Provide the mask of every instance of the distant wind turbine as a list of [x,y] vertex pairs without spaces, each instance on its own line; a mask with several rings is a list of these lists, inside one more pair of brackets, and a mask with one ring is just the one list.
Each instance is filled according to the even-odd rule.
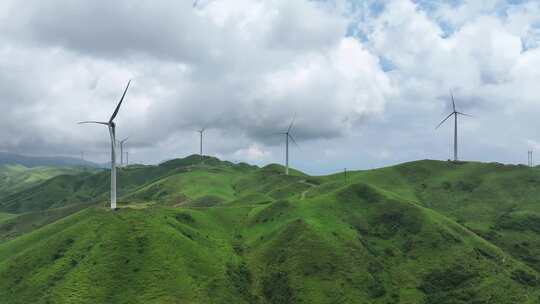
[[87,171],[86,170],[85,162],[84,151],[79,152],[81,153],[81,165],[83,169],[83,171]]
[[107,126],[109,130],[111,143],[111,209],[115,211],[117,202],[116,191],[116,135],[115,131],[116,127],[114,120],[116,118],[131,82],[131,79],[127,85],[119,102],[115,110],[110,118],[108,122],[91,121],[87,121],[79,122],[79,124],[99,124]]
[[120,146],[121,161],[121,165],[123,168],[124,164],[124,146],[125,142],[130,138],[128,137],[124,139],[120,141],[119,140]]
[[436,128],[437,129],[447,120],[452,116],[454,116],[454,161],[457,162],[458,160],[458,115],[469,116],[467,117],[472,117],[472,116],[461,112],[457,112],[454,97],[452,91],[450,91],[453,109],[453,112],[446,117]]
[[206,132],[206,127],[201,128],[203,129],[197,130],[196,131],[196,132],[200,133],[200,153],[201,161],[203,158],[203,137],[205,130]]
[[295,114],[286,132],[282,132],[277,134],[284,135],[285,135],[286,139],[286,148],[285,155],[286,159],[285,174],[289,176],[289,138],[299,149],[299,147],[291,133],[292,128],[295,122],[296,116],[296,114]]

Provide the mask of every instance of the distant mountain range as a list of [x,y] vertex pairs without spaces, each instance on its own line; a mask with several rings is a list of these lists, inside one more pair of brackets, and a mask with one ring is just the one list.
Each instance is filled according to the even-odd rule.
[[103,165],[87,161],[82,160],[77,158],[63,157],[51,157],[29,156],[4,152],[0,152],[0,165],[22,165],[29,168],[37,167],[41,166],[58,167],[74,166],[99,167],[103,167]]

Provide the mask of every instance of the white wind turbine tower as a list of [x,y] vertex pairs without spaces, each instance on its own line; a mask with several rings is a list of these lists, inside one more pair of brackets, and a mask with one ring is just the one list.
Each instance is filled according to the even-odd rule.
[[115,110],[110,118],[108,122],[90,121],[79,122],[79,124],[101,124],[107,126],[109,130],[111,142],[111,209],[115,211],[117,202],[116,191],[116,136],[115,132],[116,126],[114,120],[118,113],[127,92],[131,82],[131,79],[127,85],[119,102]]
[[452,116],[454,116],[454,161],[457,162],[458,160],[458,115],[469,116],[467,117],[471,117],[473,116],[460,112],[459,113],[456,109],[454,98],[452,91],[450,91],[451,97],[452,102],[453,112],[446,117],[436,128],[437,129],[447,120]]
[[125,166],[124,165],[124,146],[125,142],[130,138],[128,137],[124,139],[120,141],[119,140],[120,146],[121,162],[121,167]]
[[296,114],[295,114],[286,132],[282,132],[277,134],[284,135],[285,135],[286,139],[286,147],[285,156],[286,160],[285,173],[287,175],[289,175],[289,139],[291,139],[294,144],[299,148],[299,147],[294,138],[291,134],[291,131],[294,124],[296,118]]
[[203,159],[203,138],[204,132],[205,132],[207,128],[205,127],[201,128],[203,129],[197,130],[196,130],[200,135],[200,155],[202,161]]

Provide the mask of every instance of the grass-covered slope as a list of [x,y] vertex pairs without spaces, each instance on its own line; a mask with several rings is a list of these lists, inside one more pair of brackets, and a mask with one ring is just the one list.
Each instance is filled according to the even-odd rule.
[[[206,156],[203,163],[199,156],[195,155],[183,159],[173,160],[154,166],[131,166],[119,169],[117,185],[120,203],[149,202],[175,206],[184,205],[206,207],[215,205],[235,202],[239,203],[247,197],[263,196],[265,202],[297,195],[311,187],[306,181],[305,175],[295,170],[291,176],[284,176],[282,166],[272,165],[261,169],[245,164],[234,164]],[[110,171],[105,171],[95,174],[82,174],[75,176],[58,176],[40,184],[0,199],[0,212],[17,213],[45,210],[49,208],[57,208],[73,204],[102,202],[108,200],[110,185]]]
[[[0,211],[16,213],[45,210],[51,208],[57,208],[80,203],[93,203],[103,201],[108,198],[110,189],[110,171],[100,171],[99,173],[87,172],[74,176],[66,175],[57,176],[39,184],[0,199]],[[157,181],[165,179],[170,175],[185,173],[191,171],[193,167],[201,166],[199,157],[194,156],[182,159],[182,164],[174,165],[172,161],[156,166],[144,166],[136,165],[118,169],[118,197],[130,196],[140,188]],[[208,161],[219,161],[213,158],[208,158]]]
[[27,167],[20,165],[0,165],[0,198],[4,197],[8,195],[22,191],[38,184],[53,177],[61,175],[75,175],[87,170],[95,171],[95,169],[85,169],[78,167],[45,167],[41,166],[35,167]]
[[120,210],[113,212],[106,208],[109,182],[107,172],[66,178],[58,177],[14,195],[0,205],[7,214],[0,214],[0,298],[6,303],[391,303],[451,304],[455,303],[540,303],[540,276],[535,258],[540,250],[536,179],[540,180],[540,172],[530,168],[492,164],[421,161],[377,170],[350,172],[347,179],[341,174],[313,178],[297,171],[285,177],[281,166],[273,165],[262,168],[192,156],[187,158],[169,161],[158,166],[133,166],[120,170]]
[[0,299],[11,299],[7,303],[318,303],[533,303],[538,299],[536,273],[525,265],[513,259],[502,251],[454,222],[436,213],[408,202],[396,200],[364,184],[354,184],[316,199],[276,202],[262,206],[242,206],[202,208],[181,208],[153,207],[141,209],[123,208],[116,213],[103,208],[90,208],[0,245]]
[[[418,204],[436,211],[449,217],[515,256],[540,271],[540,209],[540,168],[531,168],[523,166],[468,162],[459,163],[434,161],[419,161],[387,168],[353,173],[351,179],[365,182],[389,191],[402,198],[417,202]],[[339,176],[325,177],[331,180]]]
[[0,166],[7,165],[21,165],[29,168],[42,167],[78,167],[99,168],[100,166],[98,164],[82,160],[79,158],[61,157],[51,157],[31,156],[9,153],[4,152],[0,152]]
[[19,214],[0,214],[0,243],[2,243],[15,238],[19,236],[33,231],[39,228],[52,223],[58,220],[80,211],[88,207],[88,204],[77,204],[55,209],[50,209],[42,211]]

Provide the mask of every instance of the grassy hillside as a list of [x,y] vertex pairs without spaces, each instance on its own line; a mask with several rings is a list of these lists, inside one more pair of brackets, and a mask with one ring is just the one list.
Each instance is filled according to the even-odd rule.
[[20,214],[0,214],[0,244],[24,234],[31,232],[39,228],[54,222],[58,220],[80,211],[88,207],[86,204],[78,204],[56,209],[50,209],[43,211]]
[[15,215],[7,213],[0,213],[0,222],[4,221],[11,218],[15,216]]
[[[187,204],[193,206],[209,206],[228,202],[232,200],[241,199],[243,195],[255,194],[268,195],[271,201],[278,198],[285,198],[291,195],[296,195],[310,186],[302,182],[303,174],[297,171],[292,175],[287,177],[280,173],[284,171],[281,166],[273,165],[261,169],[245,164],[235,164],[208,157],[202,163],[199,156],[195,155],[182,159],[174,160],[155,166],[131,166],[119,169],[118,174],[118,194],[120,198],[120,203],[145,202],[156,202],[167,205]],[[73,204],[102,202],[108,200],[110,185],[110,171],[104,171],[97,174],[86,173],[75,176],[58,176],[36,186],[29,188],[6,197],[0,201],[0,211],[15,213],[37,211],[66,206]],[[246,189],[246,184],[252,185]]]
[[537,270],[540,270],[540,199],[540,169],[521,166],[467,162],[455,164],[451,162],[427,161],[420,161],[387,168],[353,173],[351,181],[363,181],[377,187],[390,191],[399,197],[408,199],[451,218],[487,240],[499,246]]
[[[83,168],[71,167],[34,167],[30,168],[20,165],[0,165],[0,199],[11,194],[16,193],[29,188],[53,177],[61,175],[75,175],[83,172]],[[91,170],[95,172],[95,169]]]
[[296,171],[290,176],[284,176],[282,166],[272,165],[263,168],[206,158],[203,164],[196,155],[155,166],[133,166],[120,171],[120,209],[114,213],[107,208],[108,172],[67,178],[59,177],[13,195],[0,205],[1,209],[10,213],[0,217],[0,298],[6,303],[396,303],[448,304],[453,303],[540,303],[540,276],[536,257],[540,249],[537,209],[540,173],[536,169],[492,164],[421,161],[377,170],[350,172],[346,181],[342,174],[312,177]]
[[30,156],[10,153],[0,152],[0,166],[5,165],[21,165],[29,168],[42,167],[80,167],[99,168],[100,165],[90,162],[82,160],[79,158],[63,157],[59,156],[55,157]]

